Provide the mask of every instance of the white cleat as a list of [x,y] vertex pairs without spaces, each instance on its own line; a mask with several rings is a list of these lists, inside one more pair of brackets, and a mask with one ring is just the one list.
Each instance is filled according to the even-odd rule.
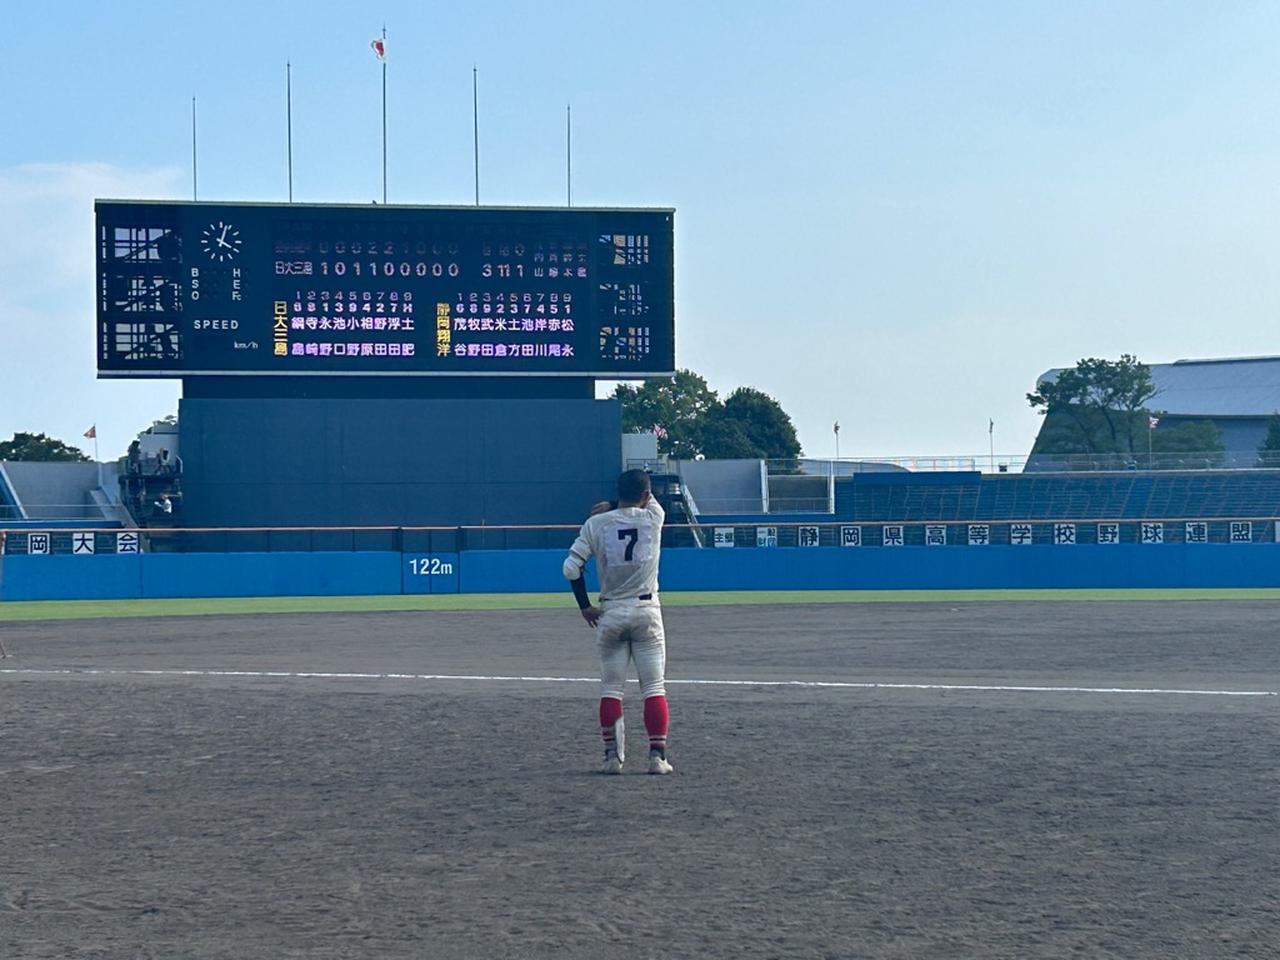
[[648,774],[657,775],[664,775],[673,773],[673,767],[671,763],[658,753],[652,753],[649,758]]
[[617,775],[623,773],[623,761],[614,753],[610,752],[606,757],[601,768],[601,773],[608,775]]

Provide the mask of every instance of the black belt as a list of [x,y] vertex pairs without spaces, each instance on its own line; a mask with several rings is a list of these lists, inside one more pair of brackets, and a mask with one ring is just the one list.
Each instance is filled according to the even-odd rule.
[[643,601],[647,601],[653,599],[653,594],[649,593],[632,598],[600,598],[600,602],[612,602],[621,599],[634,599]]

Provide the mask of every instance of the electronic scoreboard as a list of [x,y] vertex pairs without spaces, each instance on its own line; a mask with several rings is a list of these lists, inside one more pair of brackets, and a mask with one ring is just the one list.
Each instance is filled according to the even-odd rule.
[[674,372],[673,210],[663,209],[422,207],[98,200],[97,205],[97,353],[99,377],[183,377],[207,375],[565,376],[619,378],[670,375]]

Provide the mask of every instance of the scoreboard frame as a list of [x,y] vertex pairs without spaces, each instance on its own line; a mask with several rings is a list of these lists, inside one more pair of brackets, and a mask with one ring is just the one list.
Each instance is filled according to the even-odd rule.
[[[109,199],[100,197],[94,202],[96,266],[95,353],[98,379],[153,379],[203,377],[292,377],[493,378],[562,378],[632,380],[672,377],[675,373],[675,306],[674,207],[629,207],[485,205],[438,205]],[[198,237],[192,231],[192,224],[210,219],[219,226],[217,211],[239,210],[287,213],[304,219],[309,211],[338,214],[337,223],[348,218],[353,225],[387,214],[395,215],[388,222],[396,224],[411,222],[413,214],[423,214],[423,223],[442,214],[483,225],[509,213],[513,223],[525,224],[547,214],[552,235],[563,234],[574,217],[586,220],[578,232],[579,243],[597,239],[599,222],[588,218],[665,218],[664,235],[655,246],[655,258],[644,279],[646,283],[661,282],[667,301],[658,303],[660,314],[644,318],[649,327],[657,329],[657,345],[647,363],[626,358],[631,369],[610,358],[600,358],[599,369],[392,369],[360,367],[348,369],[315,368],[267,370],[272,354],[266,349],[252,358],[259,365],[218,369],[184,365],[182,360],[161,366],[128,367],[109,362],[110,324],[122,314],[108,309],[109,253],[113,241],[111,213],[126,208],[163,208],[173,220],[186,216],[178,246],[181,279],[172,283],[179,289],[195,266],[220,265],[219,255],[234,261],[244,241],[237,232],[206,227]],[[598,326],[602,318],[598,311],[579,320],[590,325],[586,335],[593,339],[606,335]],[[183,300],[169,315],[184,313],[191,288],[174,290]],[[188,323],[175,333],[179,337],[193,337],[194,331]],[[601,281],[593,272],[585,281],[594,289]],[[483,287],[485,281],[467,277],[460,281]],[[438,318],[420,315],[423,326]],[[266,225],[273,228],[286,218],[278,217]],[[437,363],[441,357],[429,355],[424,362]],[[209,259],[196,259],[196,250],[202,251]],[[262,317],[266,329],[271,320]]]

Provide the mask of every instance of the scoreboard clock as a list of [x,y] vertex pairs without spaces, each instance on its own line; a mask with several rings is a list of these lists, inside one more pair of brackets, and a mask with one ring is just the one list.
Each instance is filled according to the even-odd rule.
[[203,230],[200,242],[201,248],[211,259],[221,263],[234,259],[239,252],[242,244],[239,230],[231,224],[218,219]]

